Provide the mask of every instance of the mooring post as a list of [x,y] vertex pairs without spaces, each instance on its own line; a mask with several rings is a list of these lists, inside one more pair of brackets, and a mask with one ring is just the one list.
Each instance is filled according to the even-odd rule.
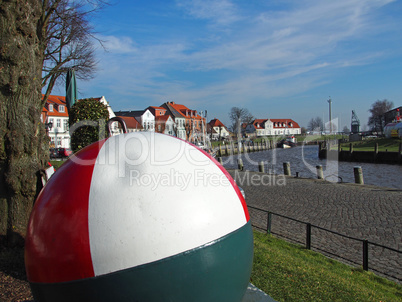
[[259,172],[265,173],[264,161],[260,161],[262,162],[259,162]]
[[317,174],[317,178],[320,179],[324,179],[323,173],[323,169],[322,165],[318,165],[316,166]]
[[306,249],[311,249],[311,225],[312,224],[308,223],[306,225]]
[[240,157],[238,160],[238,169],[241,171],[243,171],[244,168],[242,159]]
[[220,143],[219,146],[219,155],[222,156],[223,156],[222,151],[222,147]]
[[363,270],[368,271],[368,240],[363,240]]
[[222,166],[223,164],[223,162],[222,157],[218,157],[218,161]]
[[284,175],[289,176],[291,175],[290,164],[290,162],[284,162],[283,165],[284,171]]
[[363,175],[363,174],[361,166],[355,166],[354,169],[354,173],[355,183],[358,184],[364,184]]
[[272,214],[273,213],[269,212],[267,214],[267,233],[270,234],[271,234],[271,230],[272,218]]

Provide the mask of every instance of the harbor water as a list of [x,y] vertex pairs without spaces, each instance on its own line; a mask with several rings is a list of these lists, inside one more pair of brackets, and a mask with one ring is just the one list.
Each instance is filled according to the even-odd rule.
[[297,171],[299,177],[306,178],[317,178],[316,165],[322,165],[325,180],[333,182],[339,182],[354,183],[354,166],[360,166],[363,171],[364,184],[402,190],[402,165],[397,165],[351,162],[342,162],[335,160],[322,160],[318,158],[318,146],[313,146],[309,145],[286,149],[276,149],[229,156],[222,158],[225,169],[238,169],[238,159],[241,158],[243,162],[245,170],[258,171],[258,164],[263,160],[266,173],[283,174],[283,162],[290,162],[291,175],[295,176]]

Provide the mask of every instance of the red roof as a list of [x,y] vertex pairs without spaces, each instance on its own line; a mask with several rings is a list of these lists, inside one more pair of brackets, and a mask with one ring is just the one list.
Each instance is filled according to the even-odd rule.
[[299,124],[294,121],[291,119],[270,119],[274,124],[274,128],[300,128]]
[[[57,117],[68,117],[68,112],[66,104],[65,96],[60,96],[50,95],[45,105],[42,110],[42,114],[43,112],[46,116]],[[49,111],[49,105],[53,105],[53,111]],[[42,93],[42,97],[44,96]]]
[[166,122],[169,118],[171,116],[167,115],[163,115],[161,116],[156,116],[155,119],[156,123],[158,121]]
[[165,115],[165,114],[167,110],[166,108],[155,106],[150,106],[146,109],[150,110],[155,117],[157,116],[161,116]]
[[187,107],[186,106],[181,104],[177,104],[173,102],[168,102],[169,105],[184,117],[186,118],[197,119],[202,120],[200,119],[204,119],[199,115],[198,114],[196,110],[192,110]]
[[216,119],[211,120],[209,123],[210,126],[213,127],[222,127],[226,128],[224,124],[219,120],[215,118]]
[[264,126],[264,123],[268,120],[266,119],[255,119],[253,122],[253,124],[256,129],[259,128],[264,128],[263,124]]
[[141,129],[143,128],[141,124],[133,117],[127,116],[118,116],[123,119],[126,124],[127,128],[130,129]]

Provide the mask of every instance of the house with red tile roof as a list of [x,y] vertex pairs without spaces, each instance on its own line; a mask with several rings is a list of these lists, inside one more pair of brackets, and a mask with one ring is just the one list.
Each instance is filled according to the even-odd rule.
[[166,113],[167,109],[166,109],[162,107],[153,106],[149,106],[149,107],[145,109],[149,110],[155,117],[155,118],[159,116],[164,116]]
[[122,111],[117,111],[115,112],[116,116],[121,117],[132,117],[136,119],[141,125],[144,131],[154,131],[155,129],[155,117],[149,109],[145,109],[145,110]]
[[280,135],[296,135],[301,134],[301,129],[298,123],[297,123],[291,119],[255,119],[252,123],[248,124],[245,129],[245,135],[251,137],[271,136]]
[[166,114],[164,115],[160,115],[155,117],[155,132],[160,133],[161,133],[173,136],[175,135],[175,125],[174,121],[170,115]]
[[41,115],[41,121],[45,124],[47,128],[47,132],[50,139],[50,147],[59,147],[70,148],[69,120],[66,103],[65,96],[60,96],[50,95],[45,105],[42,110]]
[[208,125],[210,130],[209,131],[212,140],[218,140],[229,137],[230,135],[230,133],[227,128],[219,119],[215,118],[209,122]]
[[[120,116],[118,117],[122,118],[126,125],[128,133],[133,132],[143,131],[143,128],[141,124],[135,117],[129,116]],[[118,127],[121,128],[120,124]]]
[[162,103],[161,107],[166,109],[166,114],[170,116],[173,120],[175,124],[174,129],[175,127],[175,136],[181,139],[186,140],[187,136],[186,135],[186,119],[180,111],[176,109],[173,105],[176,103],[172,102],[167,102],[163,104]]
[[195,110],[190,109],[184,105],[173,102],[167,102],[159,106],[166,109],[168,114],[172,117],[175,123],[176,131],[176,136],[191,142],[200,142],[204,140],[206,131],[206,119],[202,116]]

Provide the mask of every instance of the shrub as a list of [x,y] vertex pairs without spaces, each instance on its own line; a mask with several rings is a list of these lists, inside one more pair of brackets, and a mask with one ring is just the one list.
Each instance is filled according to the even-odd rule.
[[106,124],[109,118],[109,113],[106,105],[97,100],[92,98],[84,99],[77,102],[73,105],[69,113],[69,117],[70,131],[72,131],[71,138],[71,147],[74,153],[88,145],[94,142],[98,141],[106,136]]

